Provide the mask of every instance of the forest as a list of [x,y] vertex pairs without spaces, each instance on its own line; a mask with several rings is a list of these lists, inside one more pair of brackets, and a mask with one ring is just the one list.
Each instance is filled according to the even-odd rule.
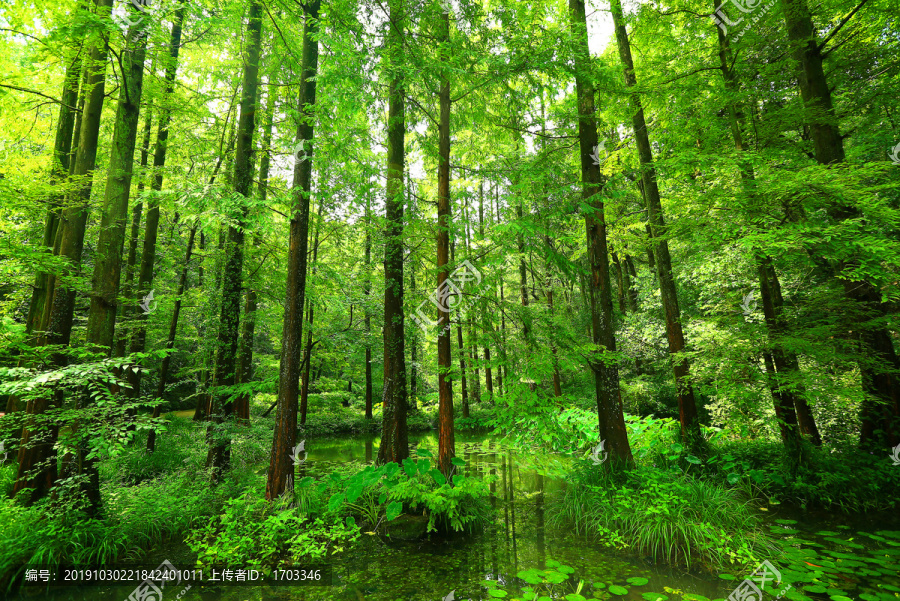
[[5,0],[0,7],[0,598],[48,601],[441,601],[503,599],[518,601],[900,601],[900,8],[895,0],[54,0]]

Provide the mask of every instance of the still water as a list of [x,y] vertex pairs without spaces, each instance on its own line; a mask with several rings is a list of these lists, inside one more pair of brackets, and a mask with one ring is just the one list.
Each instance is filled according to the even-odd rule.
[[[328,560],[333,572],[333,586],[277,588],[254,586],[185,589],[167,586],[161,599],[133,597],[133,601],[306,601],[454,601],[491,599],[483,581],[522,585],[515,575],[521,570],[547,568],[547,562],[557,561],[574,569],[571,579],[573,586],[583,579],[588,584],[580,593],[589,598],[656,601],[667,590],[669,599],[727,598],[736,585],[714,575],[694,573],[652,565],[648,559],[630,557],[579,536],[566,527],[553,527],[547,508],[565,486],[566,458],[542,453],[516,451],[484,435],[457,435],[457,455],[466,461],[466,476],[495,475],[490,503],[495,512],[492,523],[481,532],[415,539],[395,530],[392,536],[362,536],[351,549]],[[304,466],[309,476],[329,472],[335,465],[350,462],[372,462],[377,455],[378,439],[372,436],[358,435],[307,441],[308,456]],[[127,601],[135,589],[134,583],[127,586],[87,587],[24,593],[18,598],[39,601]],[[154,566],[166,559],[182,570],[194,565],[194,558],[186,546],[179,542],[154,551],[142,562]],[[836,523],[833,516],[780,515],[799,521],[794,527],[813,532]],[[882,528],[897,526],[896,516],[873,516],[853,524],[853,528]],[[635,577],[647,579],[647,584],[630,587],[626,594],[611,596],[608,587]],[[434,433],[409,437],[412,446],[436,451],[437,441]],[[890,571],[880,578],[900,585]]]

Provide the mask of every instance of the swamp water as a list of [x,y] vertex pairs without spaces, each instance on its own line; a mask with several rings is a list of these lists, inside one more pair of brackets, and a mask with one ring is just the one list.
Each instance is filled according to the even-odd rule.
[[[552,527],[548,509],[555,495],[562,493],[568,459],[544,453],[514,451],[482,435],[457,435],[457,455],[468,463],[463,469],[466,476],[495,474],[490,502],[494,510],[493,521],[482,532],[412,539],[393,527],[390,536],[362,536],[350,549],[330,559],[334,579],[332,587],[193,587],[166,586],[161,599],[149,597],[142,601],[457,601],[500,598],[504,589],[513,597],[525,583],[515,574],[529,570],[542,570],[556,566],[555,576],[571,573],[565,593],[574,593],[580,580],[585,582],[579,594],[588,599],[701,601],[728,597],[749,574],[722,575],[691,573],[654,565],[647,559],[624,555],[575,534],[570,528]],[[804,541],[773,562],[784,580],[779,590],[790,584],[786,599],[887,601],[900,599],[900,521],[896,514],[872,514],[852,519],[770,511],[766,526],[783,538],[801,537]],[[377,455],[377,437],[361,435],[307,441],[308,457],[301,469],[314,476],[331,471],[336,465],[354,461],[372,462]],[[21,592],[20,598],[41,601],[128,601],[136,585],[68,588],[50,592]],[[167,559],[182,570],[194,566],[194,557],[181,542],[153,551],[142,563],[156,565]],[[410,436],[411,445],[436,452],[436,434]],[[778,593],[769,582],[762,599],[773,600]],[[757,596],[746,596],[734,601],[761,601]]]

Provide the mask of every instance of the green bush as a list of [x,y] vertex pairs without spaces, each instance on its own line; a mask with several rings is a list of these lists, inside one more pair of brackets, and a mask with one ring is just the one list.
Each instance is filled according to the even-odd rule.
[[217,564],[248,565],[260,567],[273,567],[282,562],[290,564],[321,559],[331,552],[342,550],[344,545],[355,541],[359,535],[359,528],[349,521],[316,519],[307,521],[302,511],[285,507],[284,503],[271,503],[251,492],[227,501],[223,513],[209,523],[191,532],[186,541],[193,552],[197,553],[199,565]]
[[616,547],[629,548],[656,561],[691,566],[699,563],[707,567],[718,568],[731,565],[750,565],[771,548],[773,543],[761,528],[759,519],[747,498],[736,489],[658,469],[644,468],[614,474],[583,461],[579,466],[573,482],[553,509],[553,520],[557,523],[571,523],[579,532],[594,536]]

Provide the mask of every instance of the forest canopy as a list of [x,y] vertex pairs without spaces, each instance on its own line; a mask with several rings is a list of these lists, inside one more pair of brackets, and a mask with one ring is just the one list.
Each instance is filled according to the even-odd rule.
[[[817,462],[837,453],[878,458],[888,468],[900,449],[900,15],[894,0],[728,0],[720,4],[690,0],[525,2],[510,0],[8,0],[0,9],[0,435],[7,459],[0,483],[11,508],[66,506],[98,521],[115,512],[113,467],[139,456],[150,462],[132,483],[163,476],[163,458],[190,436],[205,487],[244,489],[271,504],[306,493],[298,467],[304,443],[328,434],[377,433],[377,475],[392,483],[391,462],[413,470],[410,432],[435,429],[434,480],[446,494],[479,500],[486,492],[459,479],[455,432],[483,429],[556,452],[604,460],[601,471],[618,474],[646,467],[658,449],[672,447],[682,467],[712,466],[728,444],[765,444],[778,458],[754,483],[802,502],[844,503],[788,484],[833,469]],[[380,501],[393,519],[418,498],[400,485]],[[455,530],[479,519],[473,514],[445,516]],[[263,480],[235,484],[252,463]],[[339,497],[363,481],[351,479],[329,493]],[[724,486],[751,476],[725,470]],[[870,486],[897,486],[895,474]]]

